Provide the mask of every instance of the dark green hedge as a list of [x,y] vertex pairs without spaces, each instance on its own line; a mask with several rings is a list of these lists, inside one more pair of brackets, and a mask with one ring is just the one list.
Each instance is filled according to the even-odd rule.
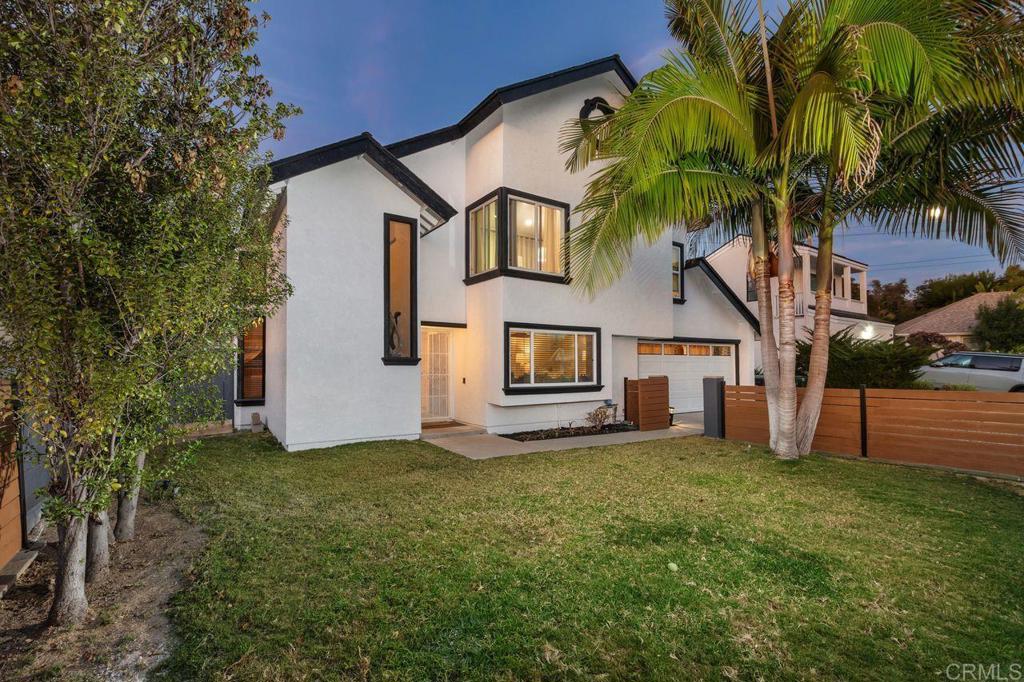
[[[934,352],[934,348],[912,346],[902,339],[895,339],[888,341],[859,339],[846,329],[832,335],[829,350],[829,364],[826,386],[832,388],[857,388],[862,385],[871,388],[913,388],[915,382],[921,375],[920,368],[928,364],[930,355]],[[797,374],[805,378],[808,372],[811,343],[798,340]]]

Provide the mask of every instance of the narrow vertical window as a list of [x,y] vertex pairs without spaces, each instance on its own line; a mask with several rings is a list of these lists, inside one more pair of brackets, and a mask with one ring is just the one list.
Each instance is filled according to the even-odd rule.
[[395,363],[415,363],[417,358],[416,279],[416,220],[387,215],[385,219],[385,231],[384,294],[385,300],[384,361]]
[[470,275],[480,274],[497,268],[498,235],[497,226],[497,200],[495,199],[471,211],[470,216]]
[[252,323],[243,333],[240,340],[239,377],[239,399],[246,402],[261,401],[265,400],[265,318],[260,318]]
[[677,244],[673,244],[672,251],[672,294],[674,303],[683,303],[683,284],[682,261],[682,246]]

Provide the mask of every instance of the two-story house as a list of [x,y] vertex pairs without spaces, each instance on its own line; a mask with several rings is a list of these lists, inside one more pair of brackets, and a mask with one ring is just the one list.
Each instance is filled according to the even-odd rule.
[[579,221],[572,209],[581,201],[590,174],[567,172],[557,146],[564,122],[618,102],[637,83],[616,55],[495,90],[455,125],[384,146],[367,133],[274,162],[272,191],[278,193],[280,245],[294,294],[272,318],[256,321],[245,334],[237,377],[235,425],[244,429],[255,411],[288,451],[373,439],[419,437],[424,422],[454,420],[497,433],[578,423],[594,406],[623,403],[624,379],[661,373],[671,377],[671,404],[678,412],[702,409],[701,377],[713,375],[748,384],[753,383],[756,318],[705,261],[684,262],[683,233],[669,231],[656,243],[637,242],[629,271],[613,285],[588,298],[569,285],[573,273],[564,271],[561,251],[566,234]]
[[[894,324],[867,315],[868,264],[834,253],[832,273],[817,273],[817,248],[810,244],[798,243],[795,247],[795,310],[798,339],[809,339],[814,323],[815,302],[814,297],[820,276],[827,277],[831,280],[832,302],[830,334],[846,329],[858,337],[868,339],[892,339]],[[728,241],[706,257],[736,295],[741,297],[751,311],[757,315],[757,298],[755,284],[750,272],[751,242],[749,237],[741,236]],[[773,276],[771,283],[776,336],[778,333],[778,278]],[[754,352],[760,365],[760,347]]]

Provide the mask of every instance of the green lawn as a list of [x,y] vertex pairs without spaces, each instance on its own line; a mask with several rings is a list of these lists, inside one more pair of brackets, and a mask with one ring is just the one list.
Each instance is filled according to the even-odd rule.
[[420,442],[380,442],[288,455],[267,437],[244,436],[209,440],[183,482],[182,509],[206,527],[211,539],[190,587],[175,600],[173,614],[180,642],[163,672],[175,679],[657,679],[728,678],[935,679],[952,662],[1024,662],[1024,498],[1005,488],[939,472],[814,457],[793,464],[777,462],[757,447],[690,438],[474,462]]

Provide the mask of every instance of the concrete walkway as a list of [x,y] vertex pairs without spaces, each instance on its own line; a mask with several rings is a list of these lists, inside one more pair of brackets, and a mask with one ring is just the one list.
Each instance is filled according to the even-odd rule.
[[521,442],[493,434],[478,432],[465,432],[457,434],[432,436],[424,438],[433,444],[470,459],[480,460],[513,455],[630,443],[703,434],[703,423],[692,417],[702,413],[692,413],[688,415],[676,415],[676,423],[668,429],[642,432],[636,431],[525,442]]

